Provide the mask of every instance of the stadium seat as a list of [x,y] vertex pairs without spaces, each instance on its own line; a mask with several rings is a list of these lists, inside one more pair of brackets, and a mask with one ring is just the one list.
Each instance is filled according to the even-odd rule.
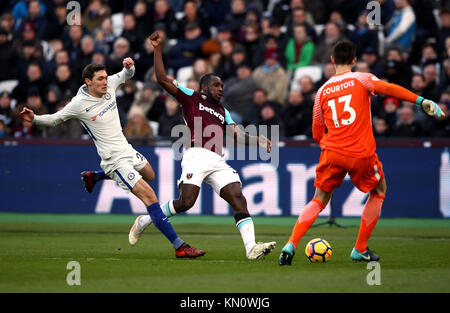
[[192,75],[193,71],[193,66],[187,66],[179,69],[177,73],[177,81],[185,87],[189,79]]
[[13,89],[17,86],[18,82],[18,80],[5,80],[0,82],[0,92],[6,91],[9,93],[11,93]]
[[116,13],[111,15],[112,26],[113,28],[113,32],[116,36],[120,36],[122,33],[124,25],[123,18],[123,13]]
[[306,75],[311,77],[314,83],[318,82],[322,77],[322,67],[318,65],[310,65],[312,66],[307,66],[299,68],[295,71],[294,76],[291,82],[291,89],[295,90],[299,90],[299,81],[302,77]]

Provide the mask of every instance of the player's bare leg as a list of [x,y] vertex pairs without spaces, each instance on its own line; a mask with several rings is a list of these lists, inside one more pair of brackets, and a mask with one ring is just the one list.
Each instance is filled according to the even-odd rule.
[[[137,244],[142,234],[148,226],[152,225],[152,221],[149,215],[139,215],[136,219],[129,233],[129,244],[133,245]],[[152,181],[155,177],[155,173],[149,162],[147,162],[143,169],[140,170],[139,173],[145,181]]]
[[247,208],[247,203],[242,191],[241,186],[239,182],[233,182],[222,188],[219,195],[230,204],[233,210],[236,226],[240,232],[245,246],[247,259],[257,259],[269,253],[275,248],[276,242],[261,243],[263,242],[255,243],[255,231],[253,222]]
[[381,257],[371,251],[367,246],[367,242],[378,220],[382,205],[385,198],[387,187],[385,177],[369,194],[369,197],[364,207],[361,217],[361,224],[356,243],[350,255],[351,259],[355,261],[364,261],[368,262],[373,261],[378,261]]
[[317,218],[319,214],[326,206],[330,200],[333,192],[327,192],[320,189],[316,188],[315,194],[313,198],[306,206],[302,211],[299,216],[298,220],[294,227],[290,237],[287,243],[283,248],[278,261],[279,265],[291,265],[296,250],[298,246],[299,241],[308,230]]

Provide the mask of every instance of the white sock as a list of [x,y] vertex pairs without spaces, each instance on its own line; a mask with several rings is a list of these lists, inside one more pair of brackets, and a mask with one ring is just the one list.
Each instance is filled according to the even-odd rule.
[[145,215],[139,219],[139,226],[144,228],[144,229],[148,227],[152,222],[150,215]]
[[174,208],[173,204],[173,200],[169,200],[164,204],[161,205],[161,209],[163,213],[166,217],[170,217],[176,215],[177,213]]
[[255,235],[254,224],[251,217],[248,217],[241,220],[236,223],[236,226],[240,232],[246,251],[246,255],[248,255],[251,250],[256,244],[255,239]]

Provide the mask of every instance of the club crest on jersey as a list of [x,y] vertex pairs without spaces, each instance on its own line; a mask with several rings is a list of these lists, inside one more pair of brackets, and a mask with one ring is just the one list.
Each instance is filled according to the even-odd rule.
[[135,178],[135,174],[131,172],[132,173],[129,173],[127,177],[128,177],[129,180],[133,180]]
[[110,93],[106,93],[104,96],[105,100],[110,100],[111,98],[111,97]]
[[193,173],[187,173],[186,177],[187,179],[191,179],[193,177]]

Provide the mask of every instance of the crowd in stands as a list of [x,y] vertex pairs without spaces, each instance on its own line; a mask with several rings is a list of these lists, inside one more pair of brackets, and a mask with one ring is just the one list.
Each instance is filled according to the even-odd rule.
[[413,103],[403,102],[393,97],[375,96],[372,101],[373,132],[377,138],[401,137],[405,138],[450,137],[450,0],[131,0],[82,0],[75,3],[62,0],[18,0],[2,2],[0,12],[0,137],[25,138],[88,138],[78,121],[68,121],[56,128],[43,128],[21,120],[18,114],[25,105],[39,114],[52,113],[62,109],[75,95],[82,84],[81,71],[89,63],[104,63],[109,75],[121,71],[124,57],[132,57],[136,63],[136,75],[117,91],[118,108],[124,132],[128,139],[170,137],[172,126],[184,123],[179,105],[160,88],[155,80],[153,65],[153,47],[146,38],[155,30],[164,37],[163,56],[167,72],[188,88],[198,90],[198,80],[204,74],[213,72],[224,81],[223,105],[230,111],[235,122],[244,125],[280,125],[281,138],[311,138],[312,112],[315,94],[321,85],[335,73],[330,60],[331,49],[337,40],[348,39],[356,44],[358,61],[354,70],[373,73],[379,78],[405,87],[439,105],[447,117],[430,117]]

